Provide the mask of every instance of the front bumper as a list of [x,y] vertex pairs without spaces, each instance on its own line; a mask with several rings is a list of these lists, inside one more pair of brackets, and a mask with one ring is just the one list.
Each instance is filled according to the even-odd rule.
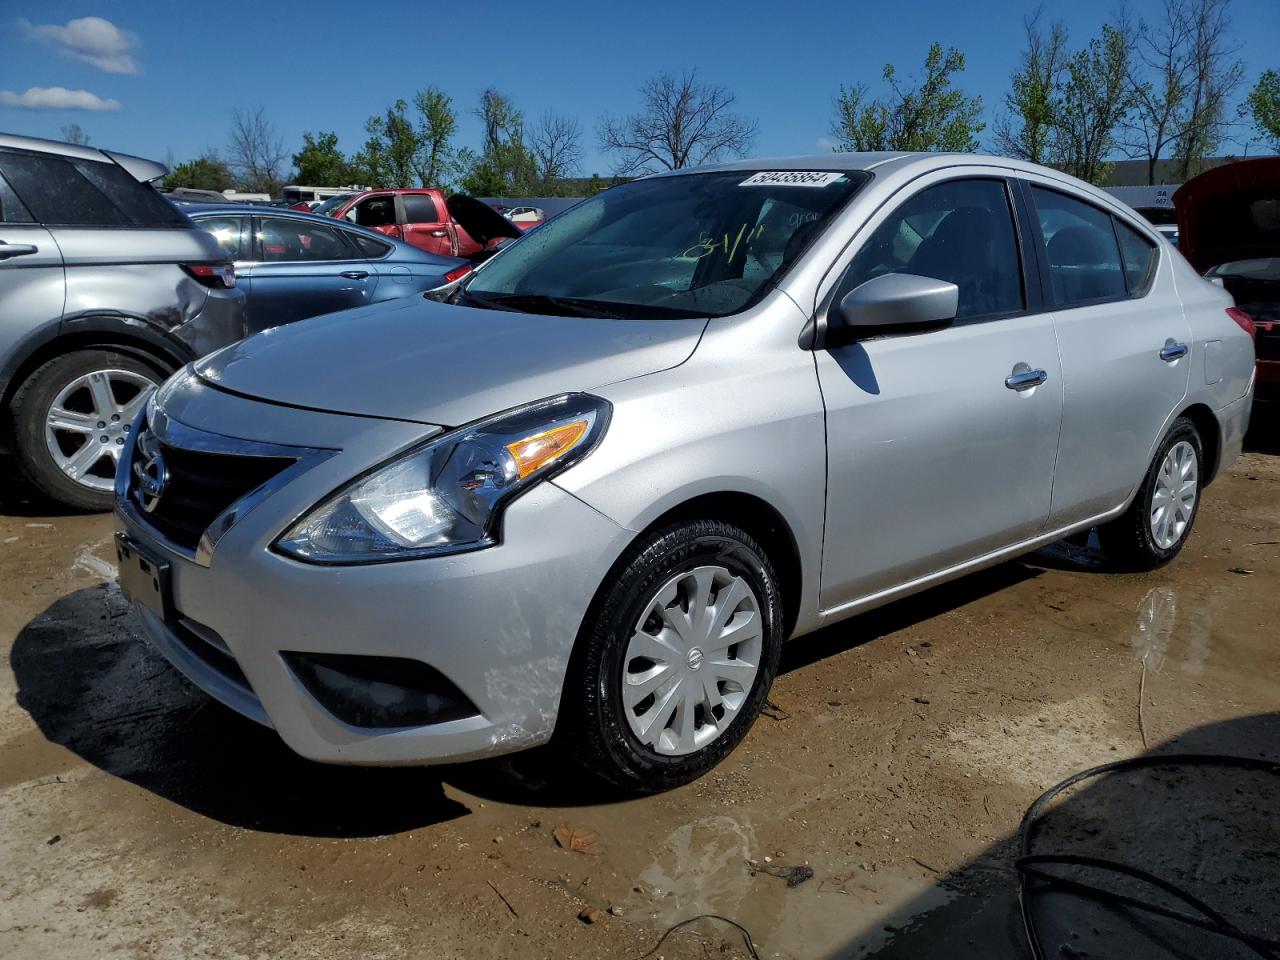
[[[375,565],[327,567],[302,563],[273,551],[269,545],[294,519],[348,479],[427,433],[428,427],[281,408],[225,394],[189,378],[183,388],[161,392],[167,414],[194,429],[227,435],[233,424],[254,424],[254,441],[279,443],[285,436],[311,447],[338,450],[261,500],[224,533],[210,554],[196,558],[165,543],[134,508],[117,503],[117,529],[170,562],[174,612],[168,622],[139,606],[144,631],[153,644],[199,687],[234,709],[274,728],[289,746],[303,756],[328,763],[413,764],[462,760],[513,751],[545,742],[552,733],[573,643],[602,575],[625,546],[629,533],[552,483],[541,483],[507,507],[500,545],[470,553]],[[370,729],[344,723],[312,694],[286,662],[286,652],[413,658],[440,672],[477,707],[476,715],[422,726]],[[203,655],[188,626],[207,632],[235,665]]]

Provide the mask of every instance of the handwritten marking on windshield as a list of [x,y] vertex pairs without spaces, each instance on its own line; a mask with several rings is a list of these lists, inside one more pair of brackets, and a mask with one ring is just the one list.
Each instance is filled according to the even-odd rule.
[[762,236],[764,229],[763,223],[748,233],[748,226],[745,222],[739,229],[735,237],[730,242],[730,235],[727,231],[721,239],[704,237],[680,253],[680,259],[692,259],[699,260],[722,249],[727,255],[726,262],[731,264],[744,238],[748,244]]

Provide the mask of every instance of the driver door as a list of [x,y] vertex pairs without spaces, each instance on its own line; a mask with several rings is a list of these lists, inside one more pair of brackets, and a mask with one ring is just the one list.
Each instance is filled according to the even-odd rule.
[[[960,288],[955,325],[940,331],[867,340],[814,352],[826,410],[828,455],[826,521],[820,602],[825,610],[868,598],[1039,534],[1047,523],[1062,410],[1063,384],[1051,314],[1039,312],[1039,284],[1029,294],[1010,186],[1003,178],[990,175],[958,178],[950,171],[916,181],[882,207],[828,302],[833,303],[862,282],[887,272],[913,273],[953,282]],[[1028,371],[1043,371],[1041,384],[1010,379]]]

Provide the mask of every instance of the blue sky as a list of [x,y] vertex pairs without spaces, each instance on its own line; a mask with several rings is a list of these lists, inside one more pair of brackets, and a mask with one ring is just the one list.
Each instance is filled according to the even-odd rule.
[[[989,121],[1004,94],[1021,45],[1023,5],[998,0],[810,3],[631,3],[617,10],[609,2],[540,4],[502,0],[456,5],[388,0],[366,5],[319,0],[295,6],[278,2],[196,4],[174,0],[76,2],[5,0],[0,8],[0,130],[58,138],[61,126],[77,122],[98,145],[162,159],[170,153],[179,161],[225,144],[233,108],[263,105],[292,153],[305,130],[334,130],[348,153],[360,147],[366,117],[429,83],[446,90],[463,113],[459,144],[476,145],[480,125],[469,115],[483,87],[491,83],[510,95],[530,118],[550,108],[579,118],[584,130],[584,174],[609,172],[612,162],[595,147],[595,129],[600,115],[631,110],[641,81],[659,71],[695,67],[708,79],[736,90],[742,112],[760,119],[755,155],[818,152],[829,133],[833,99],[842,83],[866,82],[877,90],[885,61],[914,74],[931,40],[962,48],[969,61],[959,83],[970,93],[982,95]],[[1264,68],[1280,68],[1280,1],[1232,0],[1233,20],[1249,86]],[[1115,0],[1047,2],[1046,15],[1064,20],[1075,43],[1093,35],[1116,7]],[[1135,16],[1157,16],[1161,0],[1130,0]],[[1242,140],[1254,135],[1247,121],[1237,132]],[[68,101],[79,109],[42,107]],[[110,21],[74,24],[90,16]]]

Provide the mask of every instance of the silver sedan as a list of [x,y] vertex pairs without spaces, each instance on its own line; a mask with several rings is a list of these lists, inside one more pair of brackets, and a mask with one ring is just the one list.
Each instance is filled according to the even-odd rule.
[[412,299],[335,314],[249,338],[184,370],[163,386],[135,426],[116,486],[121,580],[154,644],[212,696],[276,730],[296,752],[321,761],[371,764],[431,763],[492,755],[556,740],[595,773],[634,791],[657,790],[698,777],[736,746],[762,708],[785,640],[1092,527],[1118,568],[1150,568],[1171,560],[1190,537],[1206,484],[1239,454],[1252,400],[1253,341],[1226,293],[1200,278],[1135,212],[1062,173],[1002,159],[960,155],[840,154],[719,166],[640,179],[583,202],[512,245],[471,277],[448,305]]

